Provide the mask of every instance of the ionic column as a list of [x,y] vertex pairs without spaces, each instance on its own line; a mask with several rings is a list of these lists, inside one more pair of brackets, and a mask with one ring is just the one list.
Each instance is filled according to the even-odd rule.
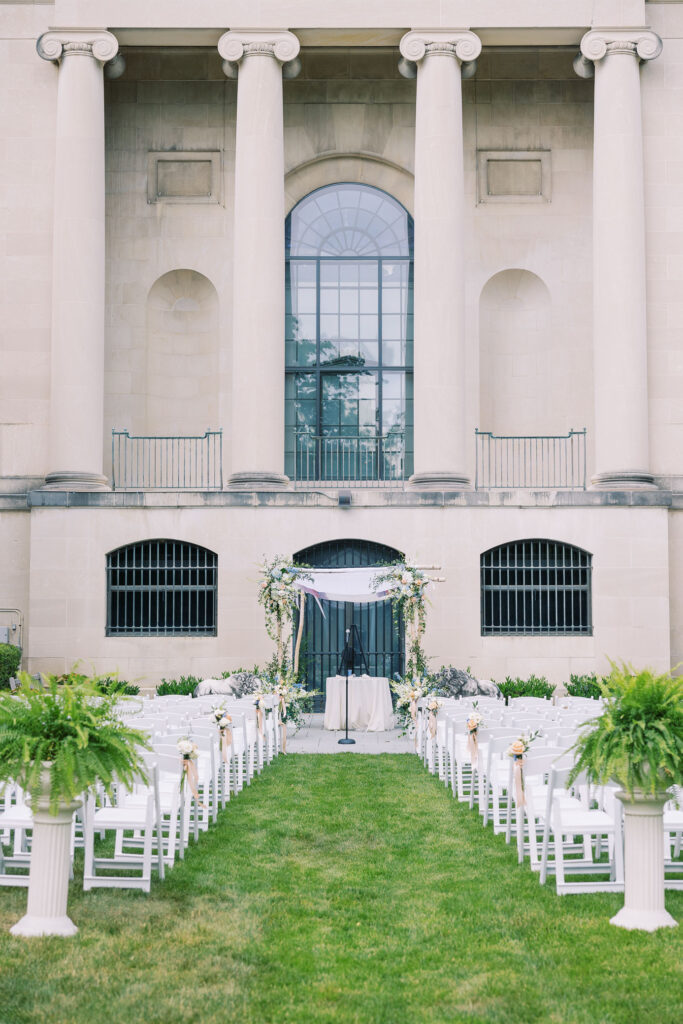
[[401,72],[408,77],[417,65],[415,149],[414,354],[414,419],[415,471],[411,481],[416,486],[434,489],[471,487],[467,472],[467,444],[465,414],[464,216],[464,184],[461,74],[474,72],[474,62],[481,50],[481,40],[470,31],[456,32],[410,32],[400,40]]
[[218,45],[226,73],[232,78],[239,64],[235,158],[232,349],[233,357],[232,409],[233,443],[231,486],[250,489],[282,487],[289,481],[282,473],[284,458],[284,216],[284,148],[282,76],[286,62],[295,72],[300,41],[290,32],[229,32],[223,35]]
[[595,424],[595,487],[617,489],[653,486],[653,478],[649,468],[645,241],[640,62],[658,57],[662,47],[660,38],[648,30],[612,31],[591,31],[581,39],[581,52],[573,64],[582,78],[595,75],[593,203],[593,332]]
[[104,325],[105,279],[105,173],[103,64],[115,57],[119,43],[111,33],[97,32],[48,32],[38,39],[37,50],[42,59],[59,62],[56,128],[52,302],[51,385],[48,488],[75,490],[107,489],[103,468]]

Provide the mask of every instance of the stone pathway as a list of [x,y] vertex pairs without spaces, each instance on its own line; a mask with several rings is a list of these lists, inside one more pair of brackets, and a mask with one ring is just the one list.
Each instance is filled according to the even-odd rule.
[[314,753],[318,754],[351,753],[376,754],[387,753],[414,753],[414,743],[407,737],[402,737],[398,729],[382,732],[349,731],[349,737],[355,740],[355,745],[340,745],[337,741],[345,735],[344,731],[330,731],[323,729],[323,713],[307,715],[304,726],[288,739],[287,748],[288,753]]

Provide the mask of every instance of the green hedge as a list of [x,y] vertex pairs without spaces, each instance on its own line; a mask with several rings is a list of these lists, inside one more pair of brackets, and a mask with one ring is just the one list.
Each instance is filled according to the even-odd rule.
[[505,681],[501,683],[497,683],[502,694],[506,699],[526,696],[550,699],[554,691],[554,686],[544,677],[538,677],[532,674],[528,679],[506,677]]
[[0,689],[9,689],[9,682],[10,678],[15,676],[21,662],[22,652],[21,648],[10,644],[0,643]]
[[599,683],[603,680],[595,674],[576,675],[572,674],[570,677],[570,681],[567,685],[568,695],[581,697],[598,698],[602,696]]
[[196,687],[201,681],[199,678],[192,676],[181,676],[178,680],[174,679],[168,680],[163,677],[161,683],[156,689],[156,696],[173,695],[191,695],[194,691]]

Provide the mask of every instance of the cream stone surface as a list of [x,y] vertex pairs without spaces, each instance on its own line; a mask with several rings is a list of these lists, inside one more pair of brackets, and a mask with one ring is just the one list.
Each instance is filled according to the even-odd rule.
[[[65,669],[77,660],[151,683],[165,675],[206,674],[267,658],[270,648],[255,597],[257,565],[265,555],[295,551],[314,542],[354,537],[393,545],[415,561],[440,565],[447,580],[432,597],[427,638],[432,664],[470,665],[482,677],[602,671],[610,656],[663,668],[683,660],[683,191],[683,3],[634,0],[478,0],[475,8],[464,0],[207,0],[198,6],[183,0],[57,0],[56,4],[1,3],[0,36],[0,351],[0,605],[24,611],[28,667]],[[362,182],[384,190],[404,205],[415,221],[415,470],[453,481],[474,479],[474,428],[512,434],[559,434],[587,427],[588,477],[611,473],[607,494],[583,496],[573,504],[545,494],[421,495],[418,490],[354,497],[350,509],[339,510],[337,493],[256,495],[254,480],[277,482],[283,470],[283,305],[284,217],[310,191],[337,182]],[[155,537],[189,540],[217,551],[219,630],[216,638],[105,638],[105,553],[122,544]],[[593,637],[481,637],[479,553],[496,544],[534,536],[573,543],[593,553]],[[111,428],[152,435],[223,430],[224,480],[241,473],[243,506],[200,494],[105,495],[112,507],[56,493],[68,507],[41,507],[32,493],[51,472],[69,471],[73,488],[111,476]],[[479,203],[477,153],[547,154],[548,197],[504,195]],[[483,42],[474,76],[460,81],[459,56],[417,55],[417,80],[399,75],[400,42],[408,34],[452,38],[470,31]],[[102,81],[102,60],[72,50],[59,66],[36,55],[36,40],[50,30],[76,41],[110,32],[126,63],[120,78]],[[595,79],[578,78],[571,66],[584,36],[636,42],[650,31],[663,40],[662,55],[639,62],[631,49],[594,54]],[[219,53],[224,36],[290,42],[288,53]],[[633,474],[652,473],[661,493],[633,491]],[[300,45],[300,76],[282,79],[282,67]],[[496,188],[509,188],[519,176],[507,165]],[[211,196],[198,196],[206,181],[211,160]],[[419,250],[427,232],[431,265]],[[155,153],[168,165],[159,179]]]
[[[75,649],[86,664],[150,684],[181,670],[202,676],[268,659],[271,645],[257,600],[258,564],[263,558],[294,551],[323,540],[347,535],[395,546],[416,564],[439,565],[446,582],[433,587],[425,644],[434,667],[450,662],[471,666],[475,674],[484,678],[541,673],[558,682],[575,672],[607,669],[609,656],[666,668],[669,662],[669,543],[666,509],[397,509],[299,509],[287,519],[287,540],[273,528],[273,510],[266,507],[192,510],[42,509],[32,513],[30,636],[31,664],[35,669],[65,670]],[[558,539],[587,548],[593,553],[593,637],[480,637],[478,599],[480,553],[497,544],[526,536]],[[107,552],[127,543],[154,537],[191,541],[207,547],[218,554],[219,625],[216,638],[105,638],[106,613],[103,574]]]

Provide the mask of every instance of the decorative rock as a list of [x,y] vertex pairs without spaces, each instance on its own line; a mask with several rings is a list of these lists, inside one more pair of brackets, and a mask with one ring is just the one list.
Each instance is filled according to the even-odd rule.
[[229,679],[207,679],[202,681],[198,684],[193,692],[193,697],[199,697],[213,694],[234,695],[234,690],[233,685]]
[[446,696],[451,697],[491,696],[502,700],[502,695],[497,685],[489,680],[478,680],[462,670],[449,666],[441,668],[435,676],[436,687]]

